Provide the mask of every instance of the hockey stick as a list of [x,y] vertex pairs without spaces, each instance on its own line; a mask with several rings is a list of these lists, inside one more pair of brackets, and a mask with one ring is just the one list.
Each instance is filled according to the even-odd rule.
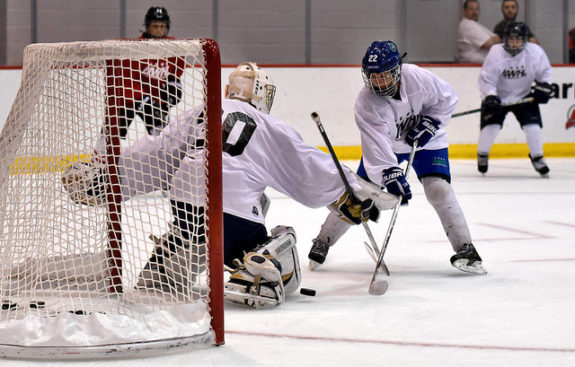
[[[340,163],[335,153],[321,121],[319,116],[317,112],[312,112],[311,115],[312,120],[315,122],[326,145],[335,164],[341,178],[344,184],[346,191],[350,196],[350,197],[354,197],[352,189],[344,173]],[[361,220],[363,226],[371,243],[371,247],[369,244],[365,243],[367,251],[373,259],[373,254],[380,254],[379,248],[378,248],[372,233],[367,223]],[[380,262],[377,267],[381,266],[383,270],[387,273],[389,272],[384,262]]]
[[[504,107],[512,106],[522,104],[529,103],[533,102],[534,98],[532,97],[527,97],[529,98],[524,98],[516,101],[503,104],[501,105]],[[481,111],[481,108],[477,108],[479,109],[474,109],[462,112],[456,113],[451,116],[453,118],[479,112]]]
[[[381,279],[381,276],[378,277],[379,274],[380,264],[383,263],[383,258],[387,248],[395,223],[401,203],[401,200],[399,200],[392,212],[392,214],[388,228],[379,256],[369,287],[369,294],[374,295],[382,295],[387,291],[388,283],[385,279]],[[405,171],[405,179],[407,180],[415,156],[417,145],[417,140],[413,145]]]

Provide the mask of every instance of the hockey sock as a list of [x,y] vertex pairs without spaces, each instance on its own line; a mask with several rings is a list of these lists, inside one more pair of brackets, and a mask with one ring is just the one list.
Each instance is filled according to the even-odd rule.
[[540,126],[536,124],[531,124],[523,126],[523,130],[526,136],[526,140],[532,157],[538,157],[543,156],[543,149],[542,130]]
[[451,186],[445,179],[438,177],[423,177],[422,182],[427,199],[434,208],[440,219],[445,232],[454,250],[456,251],[460,250],[463,244],[471,243],[471,235],[464,215]]
[[492,124],[486,126],[481,129],[478,144],[478,153],[488,154],[493,144],[501,129],[501,126],[496,124]]
[[336,215],[330,212],[324,223],[321,228],[320,232],[317,237],[324,242],[331,246],[340,239],[339,238],[353,225],[346,222],[341,219]]

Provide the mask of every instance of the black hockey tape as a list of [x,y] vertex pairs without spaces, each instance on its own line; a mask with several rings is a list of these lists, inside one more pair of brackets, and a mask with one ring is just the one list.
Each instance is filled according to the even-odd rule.
[[300,294],[307,296],[315,296],[316,294],[316,290],[308,288],[300,288]]

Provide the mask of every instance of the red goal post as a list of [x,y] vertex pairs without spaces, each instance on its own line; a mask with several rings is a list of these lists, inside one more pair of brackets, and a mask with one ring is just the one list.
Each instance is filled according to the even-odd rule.
[[[27,358],[88,358],[164,353],[176,350],[224,343],[223,310],[223,253],[221,161],[221,66],[218,46],[212,39],[191,40],[120,40],[29,45],[25,50],[21,85],[0,136],[0,345],[0,357]],[[144,169],[133,182],[135,189],[127,188],[127,169],[120,162],[122,152],[147,139],[163,139],[153,134],[148,136],[145,125],[159,115],[166,123],[188,119],[192,110],[204,128],[194,130],[194,143],[187,143],[184,149],[201,154],[202,169],[188,181],[193,182],[194,204],[202,209],[190,217],[190,235],[177,244],[171,257],[154,263],[159,240],[173,229],[172,186],[178,186],[177,167],[150,155],[135,163]],[[69,168],[85,169],[92,182],[101,182],[105,190],[103,203],[88,205],[78,200],[65,176]],[[154,78],[168,70],[177,71],[178,97],[164,103],[173,91]],[[128,118],[132,120],[128,134],[119,136]],[[168,172],[151,177],[161,165]],[[104,148],[95,158],[97,145]]]

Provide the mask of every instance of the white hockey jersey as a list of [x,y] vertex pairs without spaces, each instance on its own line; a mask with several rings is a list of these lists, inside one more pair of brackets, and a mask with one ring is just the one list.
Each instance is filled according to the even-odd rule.
[[[222,101],[223,117],[223,202],[224,212],[259,223],[265,223],[259,198],[268,186],[309,207],[325,206],[337,200],[343,193],[345,188],[331,156],[306,143],[295,130],[278,119],[258,111],[246,102],[226,99]],[[145,136],[121,154],[120,171],[124,199],[160,188],[161,179],[170,181],[170,199],[199,205],[203,202],[201,177],[197,174],[202,168],[203,151],[190,149],[202,126],[198,123],[197,112],[191,111],[170,123],[158,137]],[[347,177],[354,190],[360,188],[352,172],[344,168]]]
[[445,81],[428,71],[415,65],[403,64],[401,72],[400,94],[401,100],[393,98],[378,96],[366,87],[361,90],[356,100],[355,107],[355,119],[361,133],[361,138],[363,162],[370,180],[383,187],[382,170],[398,165],[395,153],[409,153],[412,148],[404,142],[407,132],[419,122],[422,115],[427,115],[439,120],[441,124],[434,137],[427,143],[423,149],[432,150],[448,148],[448,141],[446,132],[443,128],[447,125],[458,100],[455,92],[451,86]]
[[542,82],[551,83],[551,66],[548,58],[543,49],[538,45],[533,43],[527,42],[524,48],[520,53],[513,57],[503,48],[503,44],[499,44],[492,46],[486,58],[481,70],[478,82],[482,100],[488,95],[498,95],[503,103],[508,103],[516,101],[523,98],[530,93],[532,84],[535,80]]

